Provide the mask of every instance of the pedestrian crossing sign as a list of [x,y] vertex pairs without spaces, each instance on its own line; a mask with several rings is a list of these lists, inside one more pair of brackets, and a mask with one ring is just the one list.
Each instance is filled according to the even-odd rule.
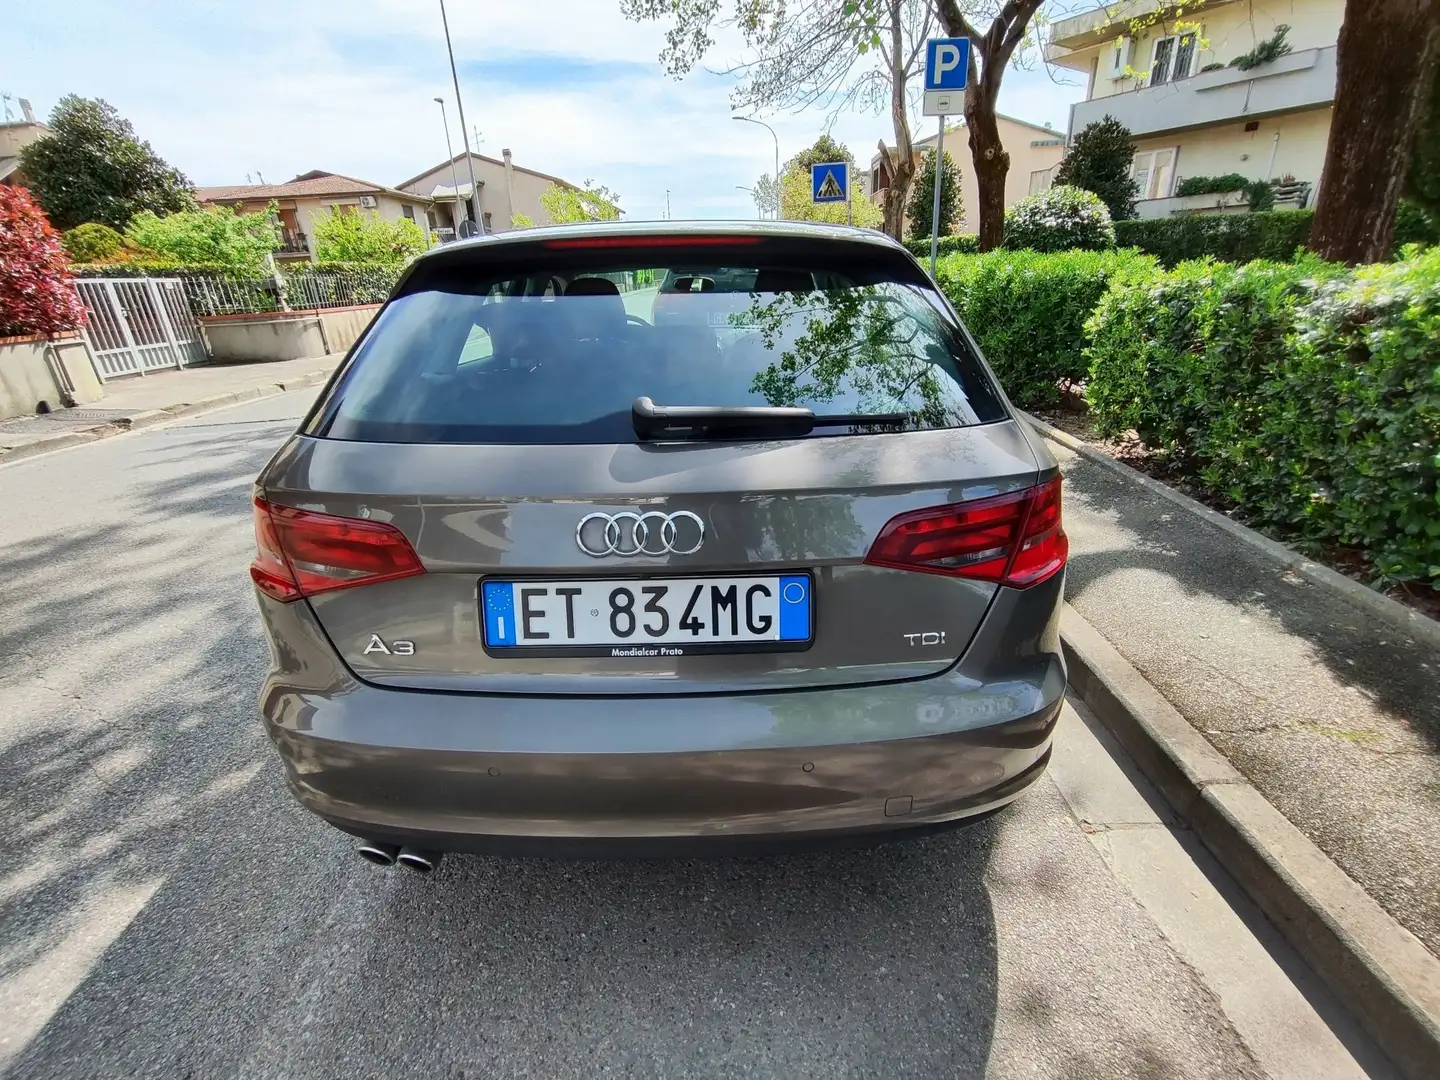
[[848,184],[848,162],[838,162],[815,164],[811,166],[812,178],[812,203],[842,203],[847,201]]

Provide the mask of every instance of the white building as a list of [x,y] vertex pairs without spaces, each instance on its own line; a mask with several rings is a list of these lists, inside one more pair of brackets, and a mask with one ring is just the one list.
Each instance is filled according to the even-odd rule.
[[[1089,79],[1086,100],[1071,107],[1070,139],[1087,125],[1111,114],[1131,131],[1137,148],[1133,169],[1141,188],[1138,216],[1151,217],[1200,209],[1245,209],[1213,196],[1176,200],[1173,193],[1181,178],[1239,173],[1249,180],[1293,179],[1306,186],[1296,203],[1313,204],[1324,162],[1336,85],[1336,46],[1344,12],[1344,0],[1130,0],[1052,23],[1046,52],[1052,62],[1083,73]],[[1288,26],[1289,53],[1245,70],[1232,63],[1272,37],[1280,26]],[[1149,24],[1136,31],[1132,19]]]

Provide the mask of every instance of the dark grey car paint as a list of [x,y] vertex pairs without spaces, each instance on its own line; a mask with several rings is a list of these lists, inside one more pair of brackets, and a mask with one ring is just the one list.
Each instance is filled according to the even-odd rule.
[[[300,437],[293,440],[264,473],[262,484],[271,501],[328,513],[391,522],[406,534],[429,571],[420,577],[323,594],[311,601],[323,626],[353,671],[369,681],[408,687],[542,693],[704,692],[881,681],[936,673],[953,663],[980,624],[996,588],[992,584],[861,565],[870,544],[890,517],[913,509],[992,496],[1036,483],[1038,463],[1017,422],[969,428],[722,446],[558,446],[376,445]],[[814,647],[804,652],[641,658],[502,659],[485,653],[479,635],[477,583],[486,574],[596,577],[734,571],[815,569],[818,628]],[[695,511],[706,524],[705,543],[693,556],[592,558],[577,548],[574,528],[587,513],[633,510]],[[411,656],[365,651],[375,635],[415,642]],[[943,644],[924,646],[912,634],[943,634]]]
[[[858,832],[954,820],[1013,799],[1042,769],[1066,684],[1057,633],[1063,574],[1025,591],[960,579],[867,567],[862,559],[885,520],[908,509],[979,498],[1028,486],[1055,474],[1055,462],[1017,421],[968,428],[729,445],[497,446],[364,444],[294,435],[261,474],[256,491],[279,504],[392,522],[410,539],[428,571],[423,576],[330,593],[288,605],[258,596],[274,659],[260,707],[296,795],[309,809],[356,834],[458,848],[485,847],[504,838],[586,840]],[[816,573],[817,641],[810,651],[651,659],[493,659],[480,646],[477,583],[487,573],[598,577],[636,572],[779,571],[791,567]],[[699,512],[712,532],[704,549],[690,557],[590,559],[574,545],[574,525],[591,510],[659,509]],[[372,634],[415,642],[413,656],[363,652]],[[945,648],[916,647],[905,635],[942,629]],[[874,234],[836,229],[847,242],[891,246]],[[656,231],[654,226],[617,226],[615,232]],[[537,239],[567,231],[534,230]]]

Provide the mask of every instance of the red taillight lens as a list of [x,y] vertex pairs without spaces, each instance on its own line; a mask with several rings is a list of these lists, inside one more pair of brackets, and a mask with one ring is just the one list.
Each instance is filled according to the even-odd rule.
[[253,502],[257,553],[251,567],[252,580],[267,595],[285,602],[327,591],[390,580],[426,572],[405,536],[391,524],[324,514],[274,505],[258,498]]
[[1058,476],[1044,484],[1023,491],[977,501],[913,511],[891,519],[880,532],[865,561],[872,565],[997,582],[1022,589],[1051,577],[1065,565],[1069,544],[1061,523],[1061,480]]

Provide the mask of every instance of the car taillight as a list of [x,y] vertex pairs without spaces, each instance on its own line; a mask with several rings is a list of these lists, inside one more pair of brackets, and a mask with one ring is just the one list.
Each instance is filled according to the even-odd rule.
[[426,572],[406,537],[393,525],[278,506],[257,498],[253,508],[257,553],[250,570],[253,582],[266,594],[284,603],[326,591],[389,580]]
[[1061,478],[1057,476],[1046,483],[1022,491],[992,498],[913,511],[893,518],[882,529],[865,560],[870,565],[991,581],[1022,589],[1046,580],[1064,567],[1068,553],[1068,541],[1061,522]]

